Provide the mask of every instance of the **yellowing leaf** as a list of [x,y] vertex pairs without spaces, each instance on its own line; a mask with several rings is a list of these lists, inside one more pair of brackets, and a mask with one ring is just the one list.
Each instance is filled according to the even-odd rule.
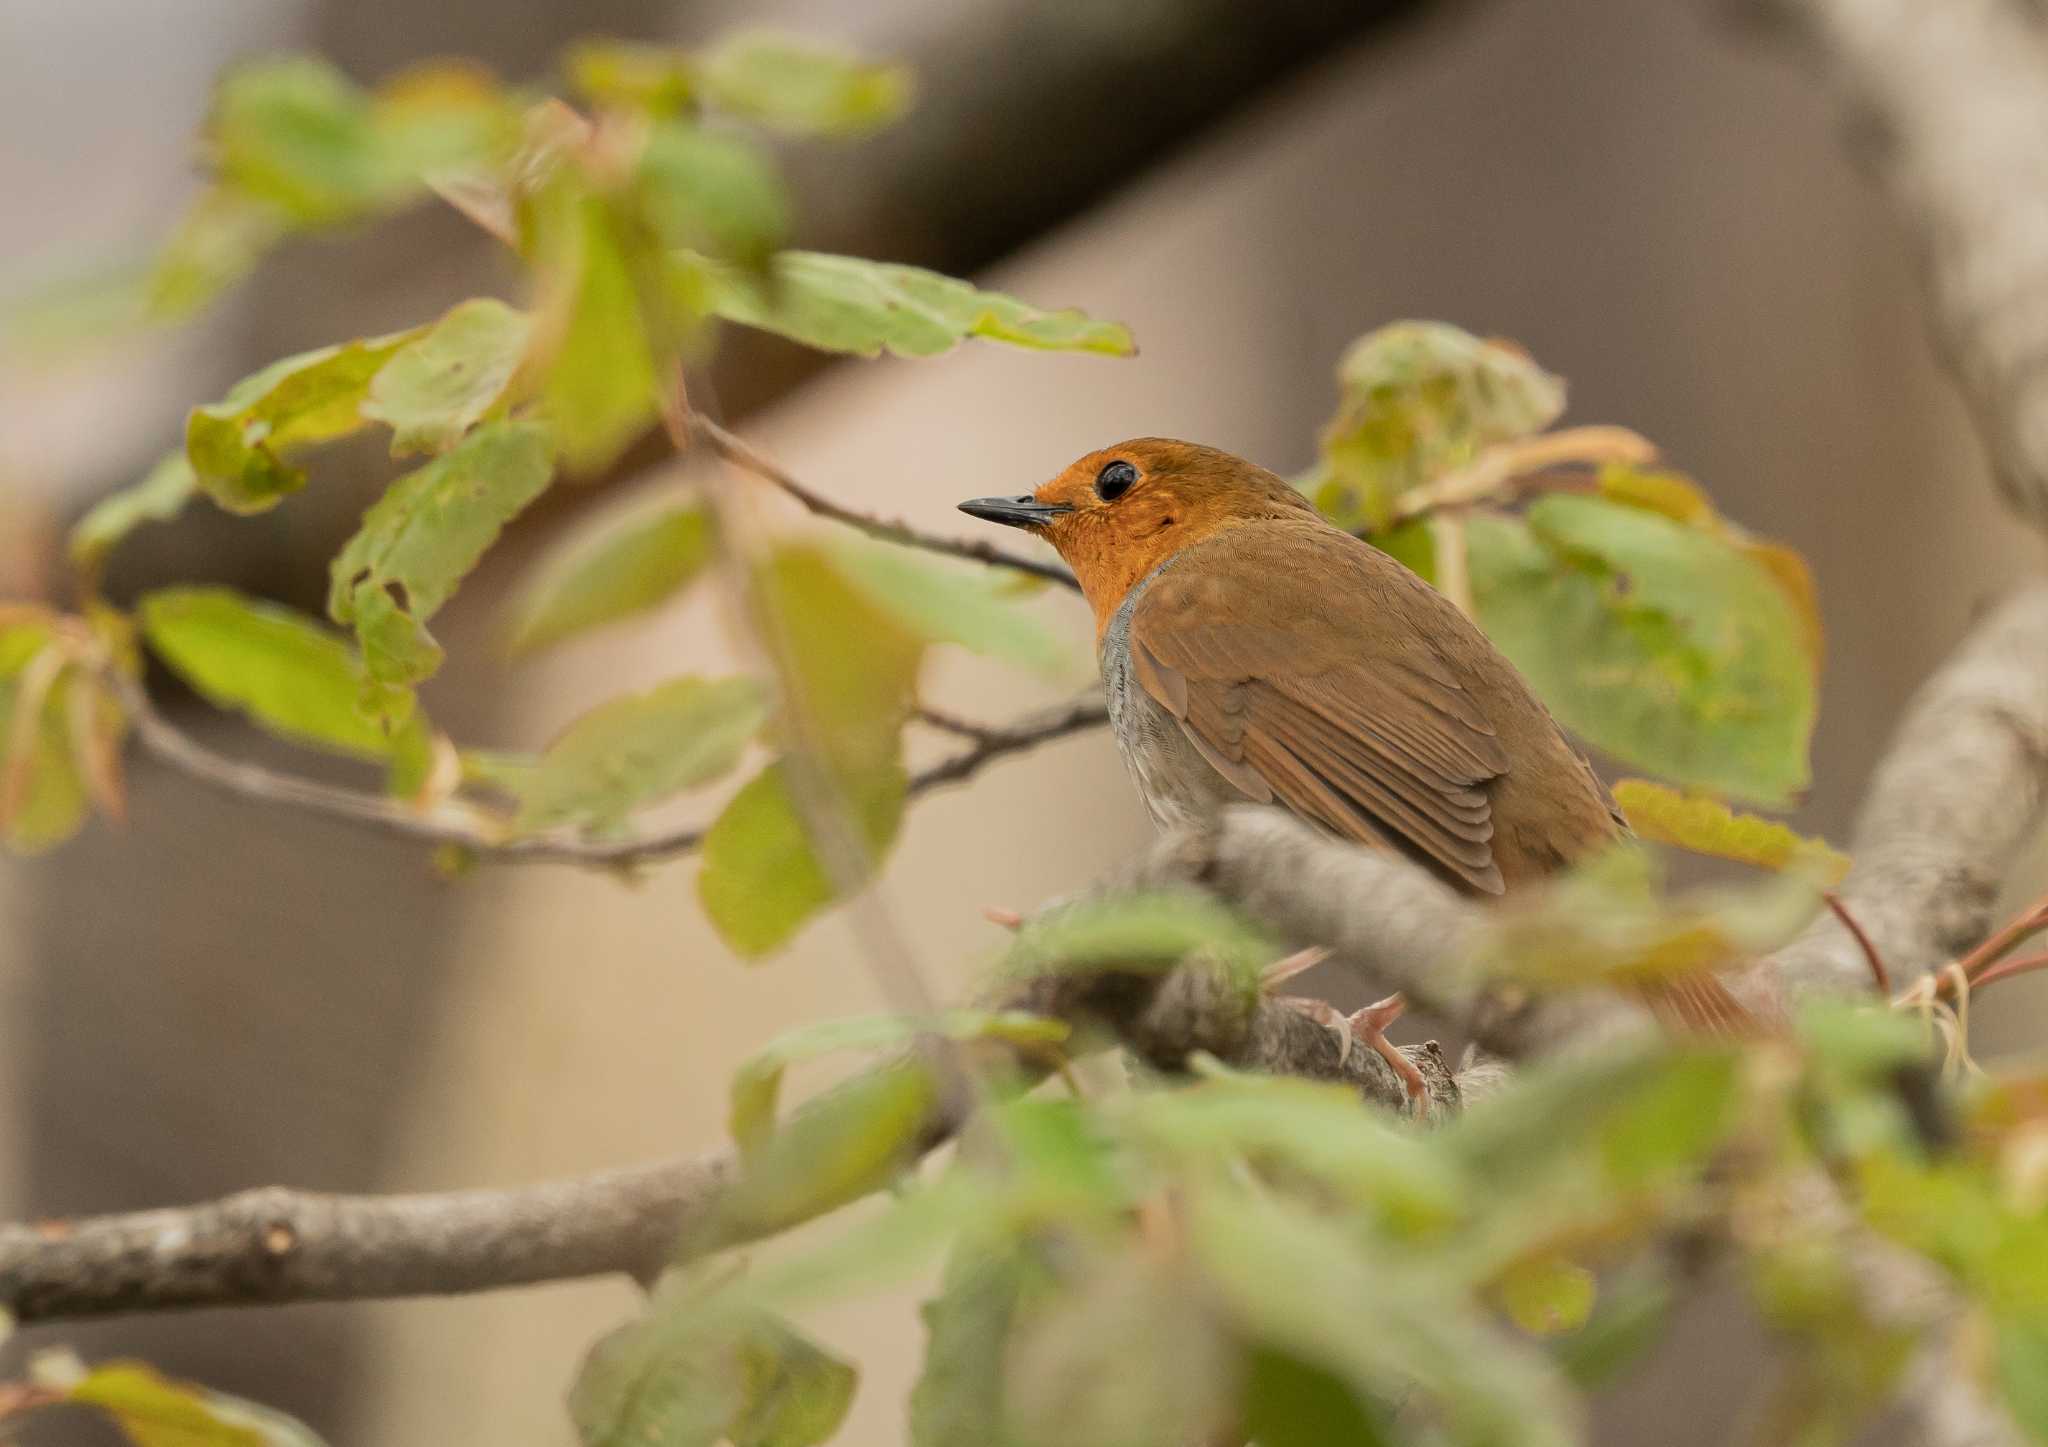
[[720,777],[734,766],[766,716],[762,689],[755,680],[679,678],[642,693],[613,699],[582,715],[549,745],[522,790],[521,828],[542,829],[572,821],[598,831],[617,826],[634,810]]
[[512,604],[508,647],[517,654],[544,648],[596,627],[650,610],[680,591],[701,572],[711,558],[711,525],[703,507],[691,500],[662,495],[651,503],[599,520],[598,525],[574,535],[548,558]]
[[364,515],[362,527],[332,563],[329,614],[338,622],[356,626],[370,685],[365,702],[376,712],[391,714],[396,700],[390,691],[420,682],[437,668],[441,652],[423,626],[451,595],[509,521],[546,488],[552,473],[548,430],[530,422],[496,422],[480,427],[455,449],[396,481]]
[[617,40],[597,40],[573,45],[565,57],[565,70],[574,89],[589,99],[603,105],[647,112],[659,118],[678,114],[691,104],[695,94],[694,61],[689,52],[676,47]]
[[540,379],[540,400],[555,430],[563,458],[572,471],[587,475],[605,466],[655,419],[660,385],[658,350],[642,306],[632,251],[611,206],[564,171],[533,200],[525,245],[540,279],[528,363]]
[[759,31],[738,33],[720,41],[699,58],[694,80],[704,100],[715,108],[756,123],[802,134],[859,134],[890,124],[909,107],[912,96],[912,77],[905,67],[872,62],[804,38]]
[[73,562],[85,568],[97,565],[129,532],[149,521],[166,521],[178,515],[197,488],[197,477],[183,452],[173,452],[160,459],[140,481],[102,499],[74,526],[69,539],[69,552]]
[[1342,527],[1379,529],[1391,522],[1393,501],[1405,491],[1471,462],[1485,447],[1542,431],[1564,411],[1565,385],[1512,343],[1481,339],[1448,324],[1410,321],[1383,326],[1356,341],[1339,362],[1340,408],[1322,433],[1322,469],[1314,494],[1318,507]]
[[306,475],[286,460],[292,448],[344,436],[366,424],[362,407],[375,374],[400,348],[419,334],[415,331],[348,342],[281,359],[237,384],[223,401],[194,409],[187,422],[186,452],[200,488],[230,512],[251,513],[265,510],[306,484]]
[[447,451],[475,425],[501,408],[528,345],[529,318],[495,299],[477,298],[458,305],[395,352],[373,378],[361,410],[363,416],[393,428],[392,454]]
[[188,685],[215,706],[242,713],[263,729],[287,740],[354,757],[388,760],[420,725],[399,735],[387,732],[358,708],[366,676],[356,650],[317,622],[280,605],[249,599],[227,588],[193,587],[162,590],[146,595],[138,606],[142,630],[153,651]]
[[1731,810],[1726,804],[1709,796],[1691,795],[1644,779],[1623,779],[1611,791],[1637,834],[1646,839],[1771,870],[1802,869],[1813,873],[1826,888],[1838,884],[1850,866],[1850,859],[1821,840],[1803,837],[1782,823]]
[[299,1421],[269,1408],[170,1379],[139,1362],[109,1362],[85,1372],[64,1388],[63,1400],[95,1409],[111,1419],[134,1447],[320,1447],[320,1440]]
[[[816,855],[805,822],[790,792],[787,764],[777,764],[752,779],[733,799],[707,832],[697,890],[707,915],[729,946],[746,959],[760,958],[787,942],[813,914],[833,900],[838,892]],[[848,776],[841,789],[869,858],[878,860],[893,842],[903,812],[905,777],[899,766],[889,765]]]
[[45,621],[31,616],[0,626],[0,841],[17,854],[38,854],[70,838],[83,825],[91,802],[84,765],[76,753],[70,719],[71,693],[78,684],[63,647]]
[[977,290],[972,284],[920,268],[805,251],[778,252],[765,281],[685,256],[678,263],[701,270],[714,313],[728,320],[770,331],[820,350],[876,356],[885,350],[903,357],[935,356],[971,336],[1033,349],[1079,351],[1122,356],[1136,352],[1130,331],[1121,324],[1094,320],[1076,309],[1047,312],[1011,296]]

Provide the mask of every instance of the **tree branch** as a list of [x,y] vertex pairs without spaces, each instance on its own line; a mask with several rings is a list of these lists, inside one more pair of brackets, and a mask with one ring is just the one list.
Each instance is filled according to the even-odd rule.
[[[693,1229],[712,1220],[743,1171],[730,1150],[578,1178],[504,1189],[393,1196],[345,1196],[266,1187],[194,1206],[0,1227],[0,1307],[24,1323],[167,1309],[454,1294],[618,1273],[649,1281]],[[1343,1052],[1336,1034],[1283,1003],[1268,999],[1250,1005],[1207,964],[1191,963],[1162,976],[1063,975],[1032,982],[1011,1005],[1108,1025],[1157,1067],[1178,1068],[1194,1050],[1205,1050],[1238,1067],[1347,1083],[1369,1104],[1405,1107],[1406,1089],[1383,1059],[1364,1048]],[[1459,1088],[1433,1042],[1403,1050],[1426,1078],[1437,1113],[1456,1110]],[[933,1147],[950,1137],[959,1123],[940,1105],[924,1130]],[[1041,1063],[1019,1056],[1019,1068],[1042,1070]],[[741,1244],[729,1230],[718,1237],[723,1245]]]
[[966,541],[929,534],[899,521],[883,519],[851,509],[812,489],[740,437],[698,413],[690,414],[689,433],[731,464],[778,488],[812,513],[881,540],[1031,575],[1076,591],[1080,588],[1073,574],[1061,566],[1011,552],[986,541]]
[[2048,9],[2018,0],[1749,0],[1745,8],[1785,23],[1844,97],[1860,157],[1890,195],[1920,251],[1936,333],[1963,389],[2004,491],[2015,508],[2037,528],[2048,529],[2048,144]]
[[[421,809],[376,793],[322,783],[220,754],[177,728],[158,711],[140,683],[124,675],[108,672],[108,678],[144,752],[167,767],[229,795],[335,819],[424,844],[457,846],[488,862],[565,863],[592,867],[627,868],[666,861],[692,853],[702,844],[705,831],[696,826],[633,838],[596,840],[560,833],[504,838],[499,823],[457,800]],[[1000,725],[976,725],[973,745],[911,776],[906,792],[913,797],[969,778],[992,761],[1107,723],[1106,705],[1086,697]]]

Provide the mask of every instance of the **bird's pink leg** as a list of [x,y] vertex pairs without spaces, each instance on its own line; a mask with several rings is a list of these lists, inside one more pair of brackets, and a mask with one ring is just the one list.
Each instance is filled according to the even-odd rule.
[[1360,1038],[1385,1060],[1406,1088],[1412,1109],[1422,1113],[1427,1110],[1429,1102],[1427,1084],[1418,1067],[1385,1037],[1384,1031],[1406,1010],[1405,997],[1398,992],[1352,1013],[1345,1022],[1349,1035]]

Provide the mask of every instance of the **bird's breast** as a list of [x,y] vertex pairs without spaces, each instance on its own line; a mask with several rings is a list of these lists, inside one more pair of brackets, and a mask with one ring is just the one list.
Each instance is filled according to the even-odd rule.
[[1166,829],[1207,819],[1226,802],[1242,802],[1244,797],[1203,758],[1177,720],[1139,685],[1133,673],[1130,640],[1131,617],[1149,579],[1133,588],[1103,630],[1099,645],[1099,660],[1112,731],[1133,780],[1156,826]]

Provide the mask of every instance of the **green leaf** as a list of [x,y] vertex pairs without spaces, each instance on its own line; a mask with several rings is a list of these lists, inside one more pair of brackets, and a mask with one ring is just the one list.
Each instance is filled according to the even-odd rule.
[[782,548],[758,571],[756,586],[769,640],[784,673],[789,697],[784,733],[823,760],[830,774],[865,796],[886,797],[887,778],[899,768],[902,728],[911,711],[925,641],[853,583],[835,554],[819,546],[801,545]]
[[650,610],[674,595],[700,574],[712,556],[711,523],[703,508],[693,501],[664,496],[652,502],[599,520],[596,526],[577,533],[549,557],[511,605],[510,648],[518,654],[544,648],[592,628]]
[[677,115],[694,103],[696,92],[695,68],[692,53],[676,47],[617,40],[595,40],[574,45],[565,56],[565,69],[573,88],[588,99],[611,107],[642,111],[658,117]]
[[1195,1087],[1133,1095],[1127,1106],[1131,1134],[1183,1163],[1242,1159],[1276,1173],[1282,1181],[1313,1183],[1379,1219],[1392,1230],[1419,1236],[1458,1219],[1473,1185],[1447,1156],[1424,1140],[1359,1107],[1357,1093],[1345,1086],[1222,1071],[1219,1066]]
[[613,699],[578,717],[547,747],[525,789],[519,823],[523,829],[538,830],[572,822],[597,832],[617,827],[635,810],[729,773],[760,727],[766,712],[761,685],[744,676],[714,681],[684,676],[645,692]]
[[358,708],[367,675],[357,651],[317,622],[280,605],[253,600],[223,587],[187,587],[162,590],[146,595],[139,604],[140,625],[151,648],[185,682],[214,706],[239,712],[265,730],[287,740],[354,757],[383,760],[424,735],[424,721],[416,719],[403,733],[388,732]]
[[954,1040],[992,1039],[1025,1046],[1058,1044],[1070,1033],[1066,1023],[1021,1011],[962,1010],[950,1011],[930,1020],[900,1015],[873,1015],[825,1020],[785,1032],[740,1065],[733,1078],[730,1093],[729,1124],[734,1141],[745,1151],[755,1150],[773,1132],[781,1083],[788,1066],[825,1054],[848,1050],[872,1051],[906,1044],[922,1035],[931,1034]]
[[1838,884],[1850,868],[1851,860],[1821,840],[1801,836],[1782,823],[1734,811],[1716,799],[1685,793],[1647,780],[1625,779],[1616,782],[1611,793],[1638,837],[1770,870],[1803,869],[1828,888]]
[[441,652],[423,627],[496,539],[502,528],[547,487],[552,472],[548,431],[533,422],[497,422],[480,427],[454,450],[397,480],[365,514],[361,527],[332,563],[329,612],[337,622],[355,625],[371,685],[365,703],[377,712],[392,713],[390,691],[422,681],[438,667]]
[[805,251],[778,252],[766,282],[695,259],[709,290],[711,309],[724,319],[770,331],[817,349],[875,357],[885,350],[902,357],[932,357],[972,336],[1033,349],[1079,351],[1126,357],[1137,350],[1128,329],[1121,324],[1096,321],[1075,309],[1047,312],[1008,295],[977,290],[972,284],[916,267]]
[[184,214],[159,253],[144,282],[146,292],[144,310],[148,319],[161,323],[178,322],[201,311],[227,289],[247,276],[289,230],[289,220],[278,207],[230,189],[215,186],[204,192]]
[[1314,494],[1319,507],[1342,527],[1379,530],[1391,521],[1393,503],[1402,493],[1473,461],[1485,447],[1542,431],[1564,411],[1564,384],[1509,342],[1481,339],[1445,323],[1406,321],[1383,326],[1356,341],[1339,363],[1340,408],[1322,435],[1323,474]]
[[1012,977],[1027,978],[1054,972],[1091,973],[1107,969],[1164,974],[1198,951],[1224,967],[1250,991],[1256,991],[1260,970],[1279,955],[1275,944],[1238,915],[1206,896],[1189,892],[1151,892],[1085,900],[1027,921],[1007,952],[1004,968]]
[[1523,1331],[1538,1337],[1574,1331],[1583,1326],[1591,1315],[1596,1297],[1596,1280],[1591,1272],[1555,1252],[1542,1252],[1518,1261],[1495,1282],[1496,1295],[1504,1311]]
[[200,489],[229,511],[247,514],[266,510],[306,484],[306,474],[286,461],[294,448],[344,436],[366,424],[362,409],[374,376],[400,348],[419,334],[415,331],[347,342],[282,359],[238,383],[223,401],[193,409],[186,427],[186,452]]
[[528,364],[540,378],[540,400],[554,428],[563,459],[572,472],[588,475],[601,469],[654,421],[661,386],[659,346],[643,307],[636,267],[639,245],[630,241],[608,201],[581,188],[565,170],[532,201],[525,248],[540,278]]
[[1578,1329],[1550,1341],[1551,1355],[1576,1384],[1587,1391],[1606,1384],[1645,1353],[1659,1338],[1674,1301],[1670,1281],[1664,1273],[1655,1269],[1630,1268],[1603,1285],[1589,1319]]
[[1997,1333],[1997,1367],[2006,1403],[2025,1430],[2037,1440],[2048,1440],[2048,1315],[2035,1315],[2000,1322]]
[[320,1441],[308,1427],[285,1414],[240,1399],[168,1379],[140,1362],[105,1363],[64,1384],[65,1401],[102,1411],[136,1447],[320,1447]]
[[760,268],[789,230],[789,205],[778,171],[767,153],[740,137],[678,122],[659,122],[649,130],[635,176],[635,200],[663,246],[686,248],[740,264],[751,271]]
[[721,1200],[704,1239],[683,1242],[685,1252],[693,1253],[786,1230],[888,1185],[914,1163],[928,1133],[939,1096],[931,1071],[922,1061],[905,1058],[870,1069],[805,1102],[775,1131],[744,1156],[739,1178]]
[[1264,1447],[1395,1447],[1383,1414],[1358,1396],[1339,1376],[1302,1358],[1265,1348],[1255,1348],[1248,1354],[1242,1397],[1242,1428],[1248,1439]]
[[219,176],[239,192],[269,202],[299,223],[331,223],[383,204],[404,190],[410,178],[381,144],[369,97],[330,65],[308,56],[248,62],[227,72],[217,90],[206,132]]
[[[1372,1251],[1339,1223],[1282,1198],[1213,1187],[1193,1194],[1187,1230],[1189,1246],[1211,1288],[1249,1340],[1332,1371],[1364,1398],[1386,1400],[1419,1389],[1437,1405],[1457,1441],[1518,1443],[1530,1447],[1565,1447],[1580,1440],[1569,1396],[1553,1369],[1530,1349],[1497,1333],[1445,1289],[1440,1274],[1409,1266],[1390,1251]],[[1370,1303],[1372,1330],[1359,1329],[1360,1303]]]
[[495,299],[479,298],[461,303],[394,353],[372,379],[360,414],[364,417],[393,427],[392,454],[445,451],[455,446],[472,427],[501,408],[528,345],[530,318]]
[[701,97],[711,106],[755,123],[800,134],[851,135],[872,131],[892,122],[908,108],[912,97],[912,77],[905,67],[872,62],[803,38],[755,30],[724,38],[701,56],[695,78]]
[[140,481],[102,499],[72,528],[68,549],[73,562],[81,567],[95,567],[129,532],[146,523],[168,521],[181,511],[197,488],[197,477],[183,451],[164,455]]
[[1013,1331],[1008,1402],[1020,1439],[1048,1447],[1140,1447],[1213,1441],[1230,1426],[1236,1354],[1214,1302],[1183,1261],[1140,1252],[1121,1251],[1081,1261],[1062,1291],[1050,1292]]
[[52,629],[37,618],[0,624],[0,842],[16,854],[36,855],[69,839],[82,827],[89,812],[91,798],[83,761],[78,754],[72,726],[73,691],[81,685]]
[[875,542],[848,540],[834,547],[834,560],[848,578],[906,628],[932,642],[953,643],[1052,675],[1073,672],[1076,655],[1060,638],[1006,594],[1006,583],[991,570],[966,564],[938,564],[916,555],[909,548]]
[[[787,764],[777,763],[755,777],[732,800],[707,832],[697,890],[707,915],[726,943],[744,958],[756,959],[785,944],[811,916],[838,894],[813,850],[806,826],[790,793]],[[893,842],[903,813],[905,776],[898,767],[861,774],[842,789],[871,858],[879,858]]]
[[1470,560],[1480,618],[1490,636],[1526,674],[1565,725],[1626,762],[1691,786],[1781,806],[1809,782],[1808,747],[1817,705],[1802,621],[1785,593],[1755,561],[1725,541],[1650,512],[1588,497],[1549,495],[1530,508],[1527,522],[1480,516],[1469,523]]
[[1004,1429],[1008,1340],[1024,1294],[1046,1281],[1046,1273],[1026,1247],[971,1236],[957,1243],[937,1294],[919,1309],[928,1335],[922,1369],[910,1398],[910,1440],[913,1447],[959,1447],[970,1442],[1002,1447],[1012,1440]]
[[585,1447],[707,1447],[724,1440],[734,1447],[813,1447],[837,1430],[850,1404],[857,1378],[856,1370],[766,1314],[706,1311],[690,1291],[672,1282],[657,1292],[644,1316],[602,1338],[590,1352],[570,1393],[570,1411]]

